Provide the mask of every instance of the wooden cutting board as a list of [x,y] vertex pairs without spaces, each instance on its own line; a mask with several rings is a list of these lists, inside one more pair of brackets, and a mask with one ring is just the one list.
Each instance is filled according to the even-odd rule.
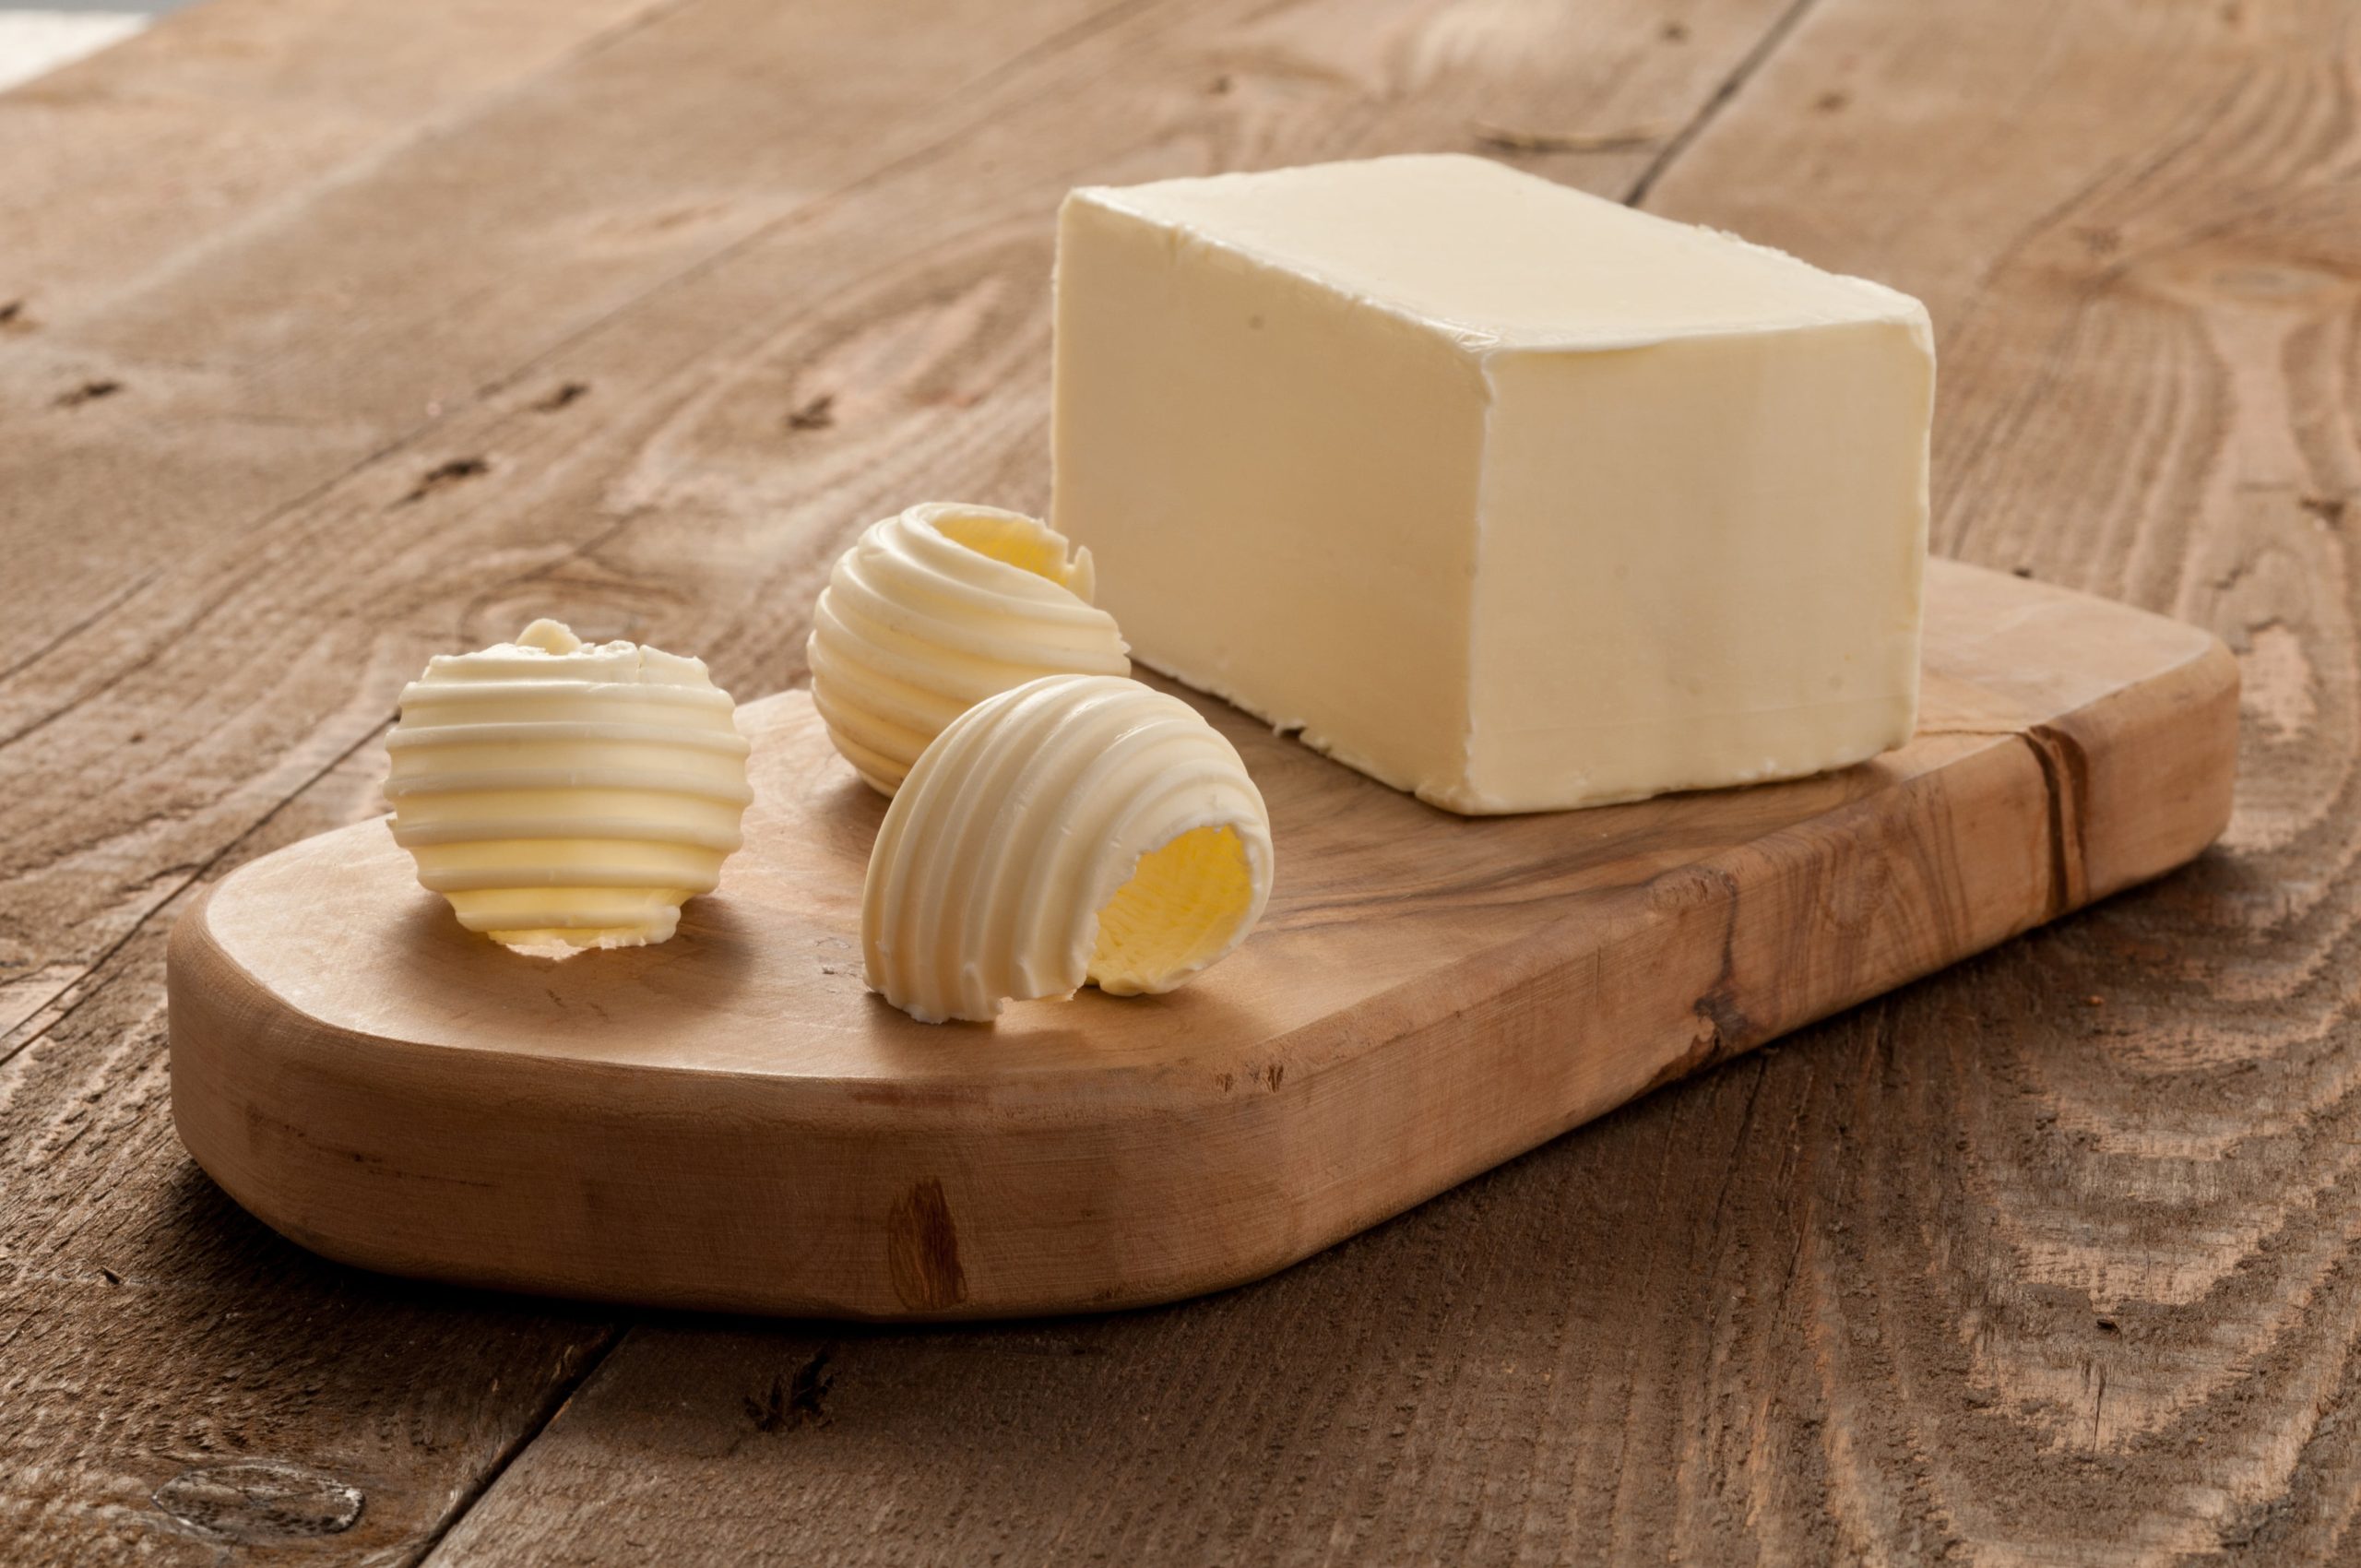
[[1266,921],[1235,956],[1172,996],[1014,1004],[997,1027],[917,1025],[862,989],[857,933],[862,871],[883,805],[836,758],[800,691],[747,706],[757,799],[719,895],[690,903],[673,942],[553,962],[519,956],[462,932],[377,821],[317,837],[241,868],[187,912],[172,937],[169,982],[173,1113],[190,1153],[236,1200],[285,1235],[328,1256],[403,1275],[652,1304],[863,1318],[941,1318],[1104,1309],[1166,1301],[1264,1277],[1637,1096],[2189,860],[2227,823],[2237,729],[2236,662],[2207,633],[2117,604],[1940,562],[1930,571],[1922,731],[1908,748],[1836,776],[1563,814],[1461,820],[1364,779],[1209,699],[1192,698],[1239,746],[1271,805],[1279,873]]

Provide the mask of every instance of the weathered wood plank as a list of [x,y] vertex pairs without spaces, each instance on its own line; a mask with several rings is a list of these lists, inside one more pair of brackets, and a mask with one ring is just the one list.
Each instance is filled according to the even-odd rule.
[[0,309],[13,304],[1,342],[17,348],[82,318],[122,291],[220,240],[258,215],[288,206],[441,122],[610,40],[674,0],[522,0],[496,6],[425,6],[393,10],[361,0],[209,0],[206,6],[0,96]]
[[[272,1562],[413,1562],[458,1512],[487,1473],[611,1341],[615,1326],[595,1314],[461,1291],[393,1286],[308,1256],[250,1220],[189,1166],[172,1126],[162,1049],[161,924],[136,932],[81,999],[36,1045],[0,1065],[0,1560],[10,1562],[229,1562],[249,1546],[268,1547]],[[229,850],[242,860],[372,809],[378,780],[374,761],[354,757],[322,778],[301,801]]]
[[[371,457],[430,437],[438,422],[653,287],[947,136],[956,135],[982,86],[1114,1],[1042,0],[1022,6],[841,1],[786,7],[742,0],[670,6],[506,91],[478,96],[277,201],[257,204],[72,311],[39,303],[80,269],[64,255],[38,255],[17,269],[38,330],[12,332],[0,361],[0,415],[22,433],[0,448],[0,486],[23,540],[23,571],[0,579],[0,741],[160,654],[202,607],[164,567],[196,551],[248,560],[264,555],[317,491]],[[369,38],[347,41],[362,71]]]
[[[1878,1223],[1857,1229],[1859,1335],[1829,1341],[1831,1425],[1852,1455],[1862,1527],[1887,1539],[1909,1508],[1996,1555],[2134,1561],[2221,1549],[2295,1560],[2351,1551],[2361,1446],[2342,1415],[2354,1393],[2356,1189],[2349,1063],[2361,1040],[2351,991],[2317,979],[2354,940],[2355,599],[2344,506],[2361,489],[2361,445],[2345,416],[2361,358],[2361,190],[2350,178],[2361,66],[2351,6],[2288,4],[2028,11],[2020,28],[1913,35],[1861,6],[1830,6],[1759,78],[1758,113],[1797,127],[1779,155],[1745,137],[1715,138],[1665,181],[1660,199],[1860,263],[1891,253],[1935,309],[1947,352],[1936,531],[1940,548],[2142,601],[2211,626],[2238,649],[2248,678],[2239,810],[2221,857],[2153,897],[2126,900],[2032,944],[1974,999],[1972,1046],[1935,999],[1898,1009],[1895,1028],[1932,1048],[1902,1102],[1922,1145],[1880,1135],[1862,1173]],[[1833,171],[1842,148],[1865,130],[1907,174],[1860,204],[1849,241],[1830,203],[1792,202],[1778,220],[1757,181],[1785,166]],[[1880,114],[1878,82],[1923,82],[1939,50],[1938,87]],[[1952,1156],[1928,1169],[1922,1151],[1954,1128]]]
[[[122,431],[157,422],[157,394],[169,385],[184,405],[200,365],[179,361],[150,374],[138,355],[109,357],[85,339],[109,309],[236,250],[242,232],[268,228],[330,189],[351,184],[420,138],[619,36],[674,0],[533,1],[515,6],[389,7],[346,1],[217,0],[101,53],[0,96],[0,400],[11,434],[0,452],[0,512],[19,569],[0,581],[0,694],[23,662],[92,630],[87,623],[189,536],[174,531],[192,496],[172,469],[207,468],[157,433],[147,461],[125,461]],[[212,471],[245,476],[266,445],[288,445],[287,432],[245,421],[208,434]],[[134,391],[141,396],[127,416],[101,405]],[[297,273],[270,280],[282,296],[302,291]],[[80,527],[41,526],[71,514]]]
[[[690,1516],[718,1560],[1503,1561],[1516,1559],[2156,1562],[2191,1552],[2297,1560],[2351,1554],[2361,1478],[2355,1319],[2361,1294],[2352,996],[2355,664],[2347,538],[2361,460],[2345,407],[2361,365],[2361,191],[2350,181],[2358,59],[2349,6],[1944,7],[1821,0],[1653,187],[1652,203],[1890,279],[1934,303],[1947,360],[1937,457],[1941,536],[1955,550],[2178,610],[2235,641],[2249,673],[2244,803],[2227,851],[2189,873],[1614,1118],[1264,1285],[1211,1301],[1108,1321],[952,1334],[638,1331],[444,1544],[439,1563],[611,1561]],[[659,529],[631,530],[552,580],[624,599],[658,572],[691,591]]]

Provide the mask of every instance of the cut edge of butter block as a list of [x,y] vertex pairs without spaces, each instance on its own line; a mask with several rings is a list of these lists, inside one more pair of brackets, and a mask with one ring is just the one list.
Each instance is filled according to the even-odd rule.
[[1086,983],[1116,995],[1168,992],[1235,949],[1259,920],[1269,897],[1275,861],[1266,807],[1233,746],[1185,702],[1123,676],[1053,675],[986,699],[952,722],[920,757],[885,811],[864,879],[861,930],[865,979],[871,989],[919,1022],[992,1021],[1007,1002],[1069,996]]

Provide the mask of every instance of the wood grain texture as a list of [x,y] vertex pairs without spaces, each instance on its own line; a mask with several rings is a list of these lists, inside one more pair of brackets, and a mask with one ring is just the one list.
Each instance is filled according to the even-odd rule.
[[[677,34],[625,26],[577,62],[549,34],[550,70],[478,103],[444,100],[379,151],[243,213],[193,200],[185,231],[118,272],[104,225],[9,280],[36,307],[92,275],[89,315],[35,308],[0,331],[0,510],[17,569],[3,575],[0,790],[0,1220],[18,1320],[40,1319],[41,1358],[0,1354],[1,1539],[82,1562],[239,1560],[261,1551],[217,1505],[192,1526],[152,1496],[193,1460],[263,1458],[329,1477],[309,1517],[334,1522],[340,1484],[362,1490],[362,1537],[272,1528],[268,1561],[414,1561],[611,1340],[612,1324],[504,1306],[542,1337],[512,1344],[463,1315],[481,1297],[350,1285],[221,1206],[172,1207],[193,1172],[161,1121],[163,931],[205,885],[285,839],[372,814],[394,693],[426,658],[540,602],[591,625],[700,647],[743,691],[790,682],[817,574],[872,510],[930,491],[1042,500],[1048,228],[1034,220],[1108,146],[1175,171],[1381,146],[1458,145],[1477,113],[1547,128],[1678,124],[1757,42],[1776,13],[1767,0],[1710,0],[1670,30],[1652,7],[991,6],[985,30],[897,27],[891,10],[796,7],[792,34],[743,8],[690,2],[635,13]],[[656,252],[636,294],[586,327],[568,283],[583,265],[640,265],[600,232],[637,233],[665,180],[776,200],[782,177],[815,197],[770,226]],[[385,395],[449,386],[443,351],[396,328],[448,313],[468,241],[517,215],[531,236],[504,252],[527,318],[482,317],[512,347],[435,410]],[[383,50],[301,3],[274,6],[276,35],[223,50],[213,96],[260,103]],[[196,148],[219,129],[212,98],[181,106],[129,65],[184,66],[172,43],[208,6],[80,68],[84,90],[155,111],[154,137]],[[798,110],[777,85],[882,51],[911,62],[912,34],[953,76],[866,72],[843,92],[904,85],[854,112],[823,93],[809,125],[867,160],[812,163],[772,126]],[[362,310],[347,290],[282,291],[314,249],[349,255],[358,242],[408,248]],[[1632,146],[1551,156],[1560,175],[1616,189],[1649,153]],[[165,182],[168,190],[226,187],[260,165],[227,147]],[[536,208],[502,189],[514,170],[582,194],[583,207]],[[240,378],[261,371],[300,392],[249,418]],[[403,6],[422,38],[469,6]],[[225,1269],[201,1263],[225,1224],[242,1240]],[[120,390],[67,406],[90,372]],[[217,1320],[250,1325],[247,1340],[189,1330]],[[29,168],[47,144],[31,137],[6,154]],[[477,1334],[491,1361],[451,1360]],[[350,1372],[318,1387],[318,1356]]]
[[[1910,287],[1933,303],[1945,358],[1935,497],[1944,549],[2167,607],[2221,630],[2247,671],[2239,808],[2225,848],[2196,869],[1638,1105],[1247,1292],[1097,1324],[915,1334],[635,1333],[445,1545],[439,1562],[603,1562],[649,1539],[742,1561],[954,1562],[987,1557],[1209,1562],[2351,1562],[2361,1550],[2351,1070],[2355,677],[2349,532],[2361,471],[2354,434],[2356,33],[2350,6],[2307,4],[1946,8],[1819,0],[1795,18],[1654,179],[1648,201]],[[670,1491],[693,1477],[706,1508],[691,1532]]]
[[447,117],[501,95],[651,15],[657,0],[528,1],[493,7],[425,6],[397,16],[357,0],[291,6],[280,0],[216,0],[160,33],[147,32],[0,95],[0,228],[11,240],[0,261],[0,298],[21,307],[7,325],[18,348],[105,308],[105,303],[279,208],[301,203]]
[[[2355,617],[2356,34],[2351,6],[2322,0],[1551,5],[1122,6],[1097,30],[1068,22],[957,103],[898,115],[923,148],[725,255],[683,264],[598,323],[405,425],[352,424],[323,467],[305,428],[211,414],[230,398],[130,419],[132,391],[52,412],[64,359],[0,390],[0,522],[11,544],[109,532],[113,554],[14,556],[0,670],[60,637],[50,662],[6,678],[0,770],[0,980],[20,1022],[0,1040],[0,1269],[42,1359],[0,1345],[1,1508],[77,1561],[342,1561],[341,1538],[252,1550],[177,1524],[142,1497],[181,1437],[375,1481],[369,1506],[467,1514],[435,1555],[443,1562],[1062,1560],[1289,1562],[2349,1562],[2360,1550],[2354,1182]],[[549,1409],[584,1365],[529,1349],[493,1371],[451,1368],[420,1333],[480,1297],[360,1285],[249,1228],[221,1273],[190,1266],[236,1211],[171,1206],[187,1170],[161,1121],[161,931],[194,888],[278,841],[374,812],[373,738],[422,658],[546,612],[705,651],[745,692],[791,681],[810,593],[848,529],[928,493],[1041,505],[1047,214],[1065,184],[1408,148],[1469,147],[1496,130],[1495,156],[1883,278],[1930,301],[1944,354],[1934,494],[1940,549],[2142,602],[2218,630],[2245,669],[2239,806],[2224,847],[2188,872],[1623,1111],[1252,1290],[1086,1324],[828,1335],[659,1320],[633,1330],[534,1443],[453,1443],[410,1391],[533,1378]],[[338,426],[348,302],[292,299],[267,347],[318,425]],[[433,181],[409,204],[422,267],[446,235]],[[164,316],[182,364],[249,366]],[[535,170],[600,181],[559,135],[534,145]],[[22,288],[107,265],[98,233]],[[373,374],[434,380],[393,333]],[[224,60],[223,91],[268,96],[270,70]],[[557,278],[575,230],[511,257]],[[396,505],[461,457],[487,470]],[[2,382],[38,338],[0,330]],[[655,94],[638,122],[656,142],[675,112]],[[437,1538],[433,1526],[378,1553],[407,1562]],[[312,1346],[348,1375],[314,1395]],[[184,174],[231,183],[243,152]],[[134,1245],[137,1289],[104,1284]]]
[[1238,747],[1267,799],[1285,871],[1247,948],[1171,997],[1019,1005],[991,1029],[919,1026],[861,989],[859,897],[883,802],[841,764],[803,692],[744,707],[756,800],[722,887],[663,945],[549,964],[464,933],[377,823],[314,838],[235,873],[192,907],[172,934],[169,981],[174,1119],[192,1155],[238,1201],[297,1241],[350,1263],[432,1278],[670,1306],[873,1319],[983,1317],[1138,1306],[1255,1280],[1621,1103],[2189,860],[2218,836],[2230,812],[2237,674],[2227,650],[2201,630],[2012,577],[1936,562],[1928,583],[1926,722],[1910,747],[1828,778],[1578,813],[1461,820],[1370,781],[1209,698],[1195,704]]
[[[136,932],[30,1045],[0,1066],[0,1562],[30,1565],[140,1561],[214,1563],[257,1550],[286,1562],[413,1562],[472,1499],[484,1475],[541,1422],[616,1336],[615,1324],[594,1316],[459,1291],[383,1286],[296,1251],[250,1219],[186,1162],[170,1121],[160,981],[165,933],[160,925]],[[319,779],[305,799],[230,849],[230,860],[263,853],[343,820],[377,794],[378,769],[351,764]]]

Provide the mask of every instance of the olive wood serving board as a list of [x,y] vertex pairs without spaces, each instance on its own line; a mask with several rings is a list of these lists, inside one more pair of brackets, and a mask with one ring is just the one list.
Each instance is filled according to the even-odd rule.
[[1279,870],[1266,919],[1239,952],[1171,996],[1013,1004],[997,1026],[919,1026],[863,990],[857,937],[862,869],[884,806],[834,754],[802,692],[746,706],[757,800],[718,895],[691,902],[672,942],[552,961],[518,956],[462,931],[376,821],[316,837],[239,869],[188,911],[171,937],[169,980],[173,1114],[190,1153],[242,1206],[305,1247],[371,1269],[496,1287],[670,1306],[891,1320],[1071,1312],[1157,1302],[1259,1278],[1652,1089],[2187,861],[2226,826],[2237,731],[2236,661],[2205,632],[2109,602],[1940,561],[1930,565],[1921,731],[1879,761],[1809,780],[1559,814],[1461,820],[1363,778],[1210,699],[1192,698],[1238,745],[1270,803]]

